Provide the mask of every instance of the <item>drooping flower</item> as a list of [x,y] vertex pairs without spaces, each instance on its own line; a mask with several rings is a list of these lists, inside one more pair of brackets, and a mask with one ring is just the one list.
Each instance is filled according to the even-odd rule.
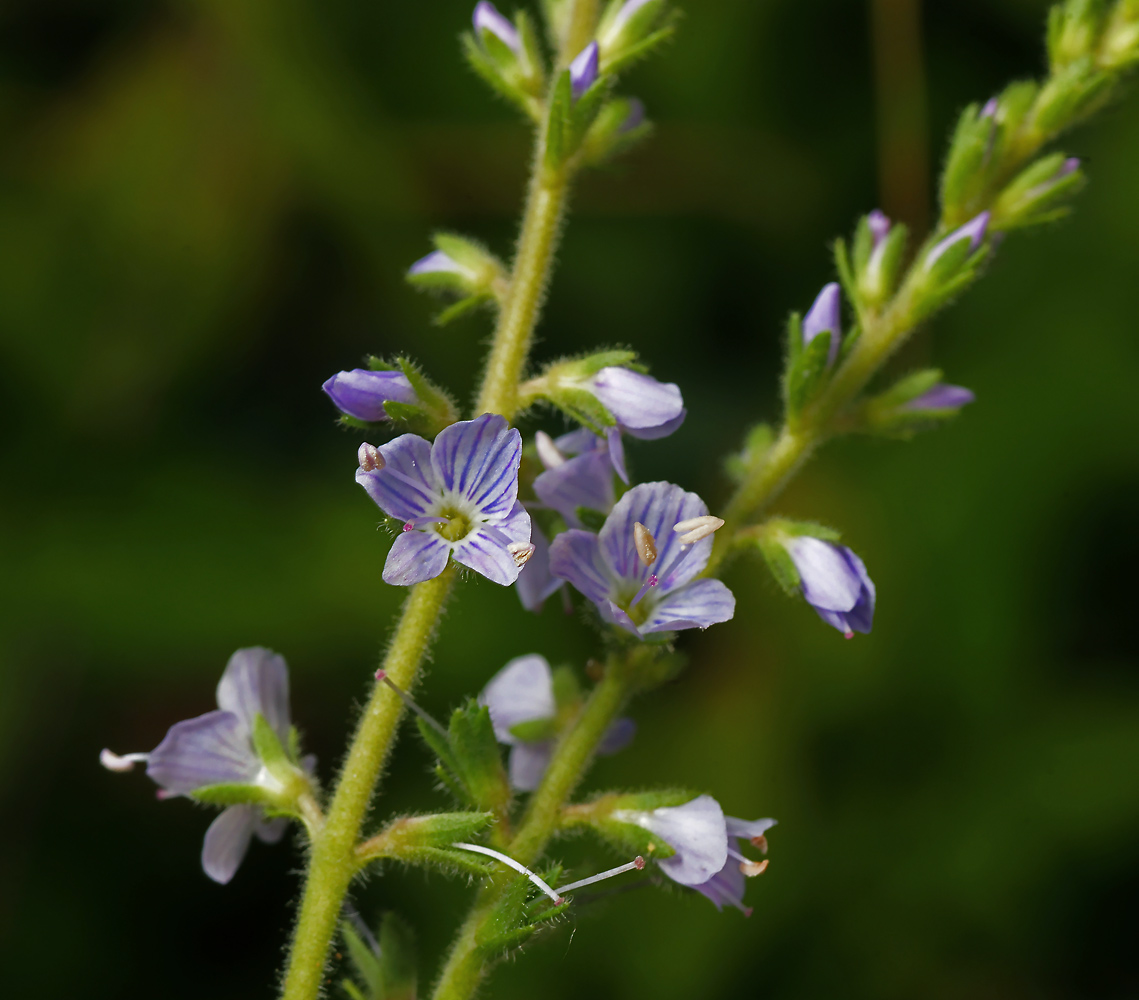
[[498,11],[494,4],[485,0],[481,0],[475,6],[473,14],[473,23],[476,38],[481,38],[481,32],[486,31],[495,36],[509,48],[516,53],[521,53],[522,47],[521,39],[517,29],[509,20]]
[[676,853],[658,862],[662,871],[676,882],[701,892],[720,909],[725,902],[735,905],[749,915],[751,911],[742,905],[745,878],[760,874],[766,867],[766,862],[756,863],[739,852],[744,838],[766,853],[765,831],[775,824],[775,820],[765,819],[751,823],[724,815],[720,804],[710,795],[702,795],[682,805],[645,810],[617,810],[611,815],[614,820],[639,826],[668,843]]
[[969,252],[974,253],[980,248],[986,236],[991,216],[990,211],[985,211],[951,233],[935,245],[927,254],[924,266],[926,270],[931,269],[938,260],[953,246],[967,239],[969,246]]
[[920,395],[901,405],[898,409],[914,412],[946,411],[959,409],[975,400],[975,393],[964,387],[940,383]]
[[872,625],[876,594],[875,587],[861,559],[847,547],[807,535],[788,537],[783,543],[799,576],[802,595],[823,620],[851,639],[854,632],[870,633]]
[[[684,542],[687,521],[708,517],[707,507],[698,496],[666,481],[637,485],[618,501],[598,535],[575,528],[559,534],[551,544],[550,565],[552,574],[567,580],[596,605],[603,619],[640,637],[648,633],[707,627],[732,618],[736,600],[721,580],[695,578],[708,562],[713,542],[710,533],[690,542]],[[641,543],[647,534],[653,541],[651,559]]]
[[[219,709],[173,725],[153,752],[118,755],[104,749],[100,758],[104,766],[113,771],[129,771],[136,762],[146,762],[147,775],[163,788],[164,797],[191,796],[213,786],[250,786],[250,799],[277,796],[287,792],[280,775],[266,766],[253,746],[253,732],[257,715],[262,716],[285,748],[291,743],[287,667],[283,658],[264,648],[246,648],[233,653],[215,692]],[[267,820],[262,807],[252,802],[230,805],[213,821],[206,834],[200,861],[207,876],[223,885],[231,880],[245,855],[254,836],[270,845],[281,840],[289,820],[282,817]],[[313,759],[308,757],[298,763],[304,771],[312,772]]]
[[[502,743],[511,747],[509,766],[510,780],[513,787],[521,791],[530,791],[537,788],[553,754],[554,746],[553,734],[557,713],[552,673],[547,660],[537,653],[513,659],[489,681],[477,700],[489,710],[496,737]],[[636,727],[632,719],[622,717],[613,723],[598,749],[600,754],[612,754],[627,746],[634,736]],[[548,723],[548,733],[539,739],[524,739],[515,734],[514,729],[524,723]]]
[[808,346],[819,336],[829,335],[828,366],[833,365],[837,357],[842,338],[841,319],[841,308],[842,302],[841,289],[838,283],[832,282],[825,285],[802,321],[802,338],[804,346]]
[[347,415],[363,421],[375,422],[389,419],[383,404],[389,401],[415,405],[419,400],[406,375],[399,371],[375,371],[363,369],[339,372],[324,382],[322,388],[339,410]]
[[596,41],[591,41],[572,61],[569,66],[572,95],[574,101],[578,99],[597,81],[599,74],[599,47]]
[[407,586],[440,575],[452,554],[457,562],[504,586],[514,583],[530,553],[531,519],[517,499],[519,467],[522,447],[520,435],[500,415],[486,414],[475,419],[452,424],[439,433],[433,444],[414,434],[403,434],[378,449],[384,461],[383,467],[357,470],[356,480],[386,514],[404,522],[403,531],[392,546],[382,575],[386,583]]

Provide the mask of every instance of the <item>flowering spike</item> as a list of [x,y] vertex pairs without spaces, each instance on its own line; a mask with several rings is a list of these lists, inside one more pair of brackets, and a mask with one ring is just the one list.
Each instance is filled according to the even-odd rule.
[[599,47],[596,41],[592,41],[589,45],[578,54],[570,64],[569,69],[573,100],[577,100],[595,83],[599,75]]
[[709,536],[723,526],[725,522],[723,519],[710,515],[705,515],[698,517],[687,519],[674,525],[673,531],[681,536],[678,540],[681,545],[689,545]]
[[587,878],[559,887],[557,891],[564,896],[568,892],[624,873],[631,870],[643,870],[645,866],[644,858],[638,855],[633,861],[613,868]]
[[535,873],[507,855],[487,847],[463,842],[455,842],[451,846],[457,848],[485,855],[497,859],[519,873],[524,875],[537,887],[554,901],[555,905],[560,905],[566,901]]
[[118,773],[124,773],[132,771],[136,763],[144,763],[150,758],[148,753],[131,753],[123,755],[119,755],[105,748],[100,753],[99,759],[102,766],[108,770]]
[[650,567],[657,561],[657,549],[655,540],[651,532],[640,522],[634,522],[634,541],[639,558],[645,567]]
[[386,463],[382,455],[377,447],[364,441],[360,446],[358,450],[358,461],[359,467],[364,471],[371,471],[383,468]]
[[375,672],[375,679],[384,683],[395,692],[400,699],[414,712],[429,725],[440,733],[444,738],[449,740],[449,735],[446,729],[415,701],[409,694],[394,683],[382,668]]

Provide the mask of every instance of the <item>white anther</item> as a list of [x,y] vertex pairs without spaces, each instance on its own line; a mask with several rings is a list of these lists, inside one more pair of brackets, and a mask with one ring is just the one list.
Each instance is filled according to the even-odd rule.
[[681,535],[678,540],[681,545],[688,545],[707,537],[723,526],[725,522],[723,519],[710,515],[705,515],[684,520],[674,525],[673,531]]
[[739,863],[739,871],[747,877],[754,877],[762,874],[767,868],[769,864],[769,860],[765,859],[759,862],[749,861]]
[[657,559],[657,549],[655,539],[649,530],[641,522],[634,522],[634,541],[639,558],[646,567],[651,567]]
[[123,773],[131,771],[136,763],[146,762],[150,754],[142,753],[133,753],[122,755],[116,754],[108,749],[102,749],[99,757],[101,765],[108,770],[118,773]]
[[358,458],[359,466],[364,472],[373,471],[384,468],[386,463],[378,448],[366,442],[360,445],[358,452]]
[[534,553],[535,549],[535,544],[516,542],[508,544],[507,550],[513,558],[517,566],[521,568],[527,563]]
[[542,430],[535,433],[535,444],[538,455],[544,467],[548,470],[556,468],[566,463],[566,458],[559,450],[549,435]]

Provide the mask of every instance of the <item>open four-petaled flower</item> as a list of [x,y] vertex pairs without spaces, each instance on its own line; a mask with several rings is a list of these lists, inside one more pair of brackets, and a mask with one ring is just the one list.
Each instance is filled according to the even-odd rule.
[[518,473],[522,449],[521,436],[500,415],[486,414],[473,420],[455,423],[442,430],[433,443],[413,434],[405,434],[378,448],[384,463],[357,470],[356,479],[385,513],[404,522],[403,531],[392,546],[382,575],[385,583],[408,586],[440,575],[451,557],[498,584],[514,584],[530,550],[531,521],[518,499]]
[[[562,533],[553,540],[550,553],[551,573],[568,581],[596,605],[604,619],[637,635],[691,628],[703,628],[732,618],[736,599],[720,580],[694,578],[703,570],[711,554],[712,540],[710,534],[686,545],[676,526],[709,515],[705,504],[697,495],[665,481],[635,486],[617,502],[598,535],[577,528]],[[637,540],[638,534],[653,539],[653,559],[647,565]]]

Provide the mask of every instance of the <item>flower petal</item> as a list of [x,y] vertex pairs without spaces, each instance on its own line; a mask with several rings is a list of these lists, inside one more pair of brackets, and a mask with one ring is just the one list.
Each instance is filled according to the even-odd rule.
[[[506,586],[513,584],[519,577],[520,569],[503,539],[505,531],[497,527],[488,526],[474,528],[460,541],[453,543],[452,551],[456,561],[474,570],[493,582]],[[502,526],[511,528],[510,541],[529,541],[529,515],[519,506],[525,516],[526,529],[523,537],[516,537],[522,533],[518,529],[519,521],[516,517]]]
[[512,787],[520,791],[532,791],[538,787],[553,754],[553,741],[544,741],[539,743],[519,743],[511,748],[509,763],[509,776]]
[[614,503],[613,468],[606,452],[593,451],[570,458],[561,465],[538,475],[533,484],[535,494],[548,507],[560,513],[570,527],[579,528],[583,526],[576,512],[581,508],[608,514]]
[[597,748],[597,752],[603,755],[612,755],[623,749],[631,743],[635,735],[637,728],[636,722],[632,718],[622,717],[614,721],[603,737]]
[[642,440],[656,440],[671,435],[684,423],[687,413],[687,409],[681,409],[680,413],[673,419],[654,427],[640,428],[634,428],[622,427],[622,429],[632,437]]
[[765,834],[767,830],[778,824],[776,820],[769,818],[761,819],[754,821],[746,821],[735,817],[725,816],[726,827],[728,835],[749,840]]
[[237,716],[251,734],[256,714],[261,713],[285,745],[288,741],[290,725],[288,672],[284,658],[261,646],[237,650],[230,658],[216,691],[218,707]]
[[668,482],[652,482],[638,485],[624,495],[617,503],[599,534],[604,559],[614,575],[627,583],[640,583],[645,573],[634,544],[634,523],[641,522],[655,538],[657,549],[657,559],[653,568],[661,577],[659,592],[663,594],[684,584],[698,574],[706,565],[712,549],[712,536],[685,547],[680,546],[679,537],[671,528],[680,521],[708,514],[707,507],[699,496]]
[[659,382],[650,376],[621,367],[608,367],[600,370],[589,380],[589,388],[622,426],[633,429],[656,427],[676,418],[683,409],[683,400],[677,384]]
[[435,530],[429,529],[425,531],[415,530],[402,532],[396,539],[388,555],[382,576],[385,583],[400,586],[409,586],[438,576],[446,566],[451,547]]
[[520,571],[516,586],[520,601],[526,610],[537,612],[541,610],[546,599],[564,585],[564,581],[552,575],[550,568],[550,558],[549,543],[536,523],[532,523],[531,542],[535,548],[530,558]]
[[614,819],[634,822],[667,842],[676,852],[673,856],[662,860],[659,865],[669,877],[681,884],[693,886],[705,882],[720,871],[726,863],[728,842],[724,815],[718,802],[710,796],[702,795],[679,807],[663,807],[646,812],[614,812]]
[[278,843],[283,837],[288,829],[289,821],[287,817],[278,817],[271,819],[259,819],[254,828],[254,833],[259,840],[270,845]]
[[560,436],[553,441],[557,449],[565,455],[575,455],[597,450],[601,450],[607,447],[605,440],[586,428],[583,427]]
[[375,422],[389,419],[383,404],[388,400],[415,405],[419,400],[406,375],[398,371],[373,371],[365,369],[338,372],[327,380],[321,387],[341,412],[364,421]]
[[550,550],[550,569],[554,576],[568,581],[582,594],[600,606],[608,602],[612,582],[602,557],[598,535],[579,529],[572,529],[561,533],[552,542]]
[[511,746],[519,742],[509,731],[519,723],[553,718],[557,712],[551,672],[547,659],[536,653],[512,659],[488,682],[478,697],[478,702],[488,708],[496,737],[501,742]]
[[485,414],[473,420],[457,422],[444,429],[437,437],[431,451],[431,461],[444,490],[463,499],[482,515],[508,514],[517,500],[518,472],[522,450],[520,433],[509,426],[504,418],[496,414]]
[[386,463],[383,468],[366,471],[358,468],[355,478],[376,504],[390,516],[406,522],[425,515],[437,505],[441,492],[438,478],[431,464],[431,444],[423,438],[412,434],[405,434],[378,448]]
[[624,483],[629,484],[629,478],[622,434],[622,429],[618,427],[611,427],[606,430],[606,440],[609,459],[613,468]]
[[688,628],[706,628],[711,625],[730,620],[734,615],[735,599],[729,588],[718,579],[702,579],[693,581],[662,596],[640,628],[643,633],[678,630]]
[[207,786],[221,784],[245,784],[255,782],[261,768],[261,763],[254,752],[247,727],[234,713],[219,710],[177,723],[171,727],[159,745],[150,755],[147,765],[147,773],[155,782],[174,794],[186,794]]
[[235,805],[226,809],[212,822],[205,835],[201,857],[202,868],[210,879],[220,884],[226,884],[232,879],[248,850],[258,819],[258,809],[249,805]]
[[707,881],[693,886],[694,889],[709,898],[719,910],[726,904],[737,907],[746,914],[750,915],[751,909],[744,906],[742,902],[746,884],[746,879],[734,859],[730,859],[721,870]]
[[807,602],[821,610],[845,612],[851,610],[856,604],[862,588],[862,581],[856,567],[847,560],[845,548],[810,536],[798,536],[787,541],[785,546],[800,576],[802,593]]

